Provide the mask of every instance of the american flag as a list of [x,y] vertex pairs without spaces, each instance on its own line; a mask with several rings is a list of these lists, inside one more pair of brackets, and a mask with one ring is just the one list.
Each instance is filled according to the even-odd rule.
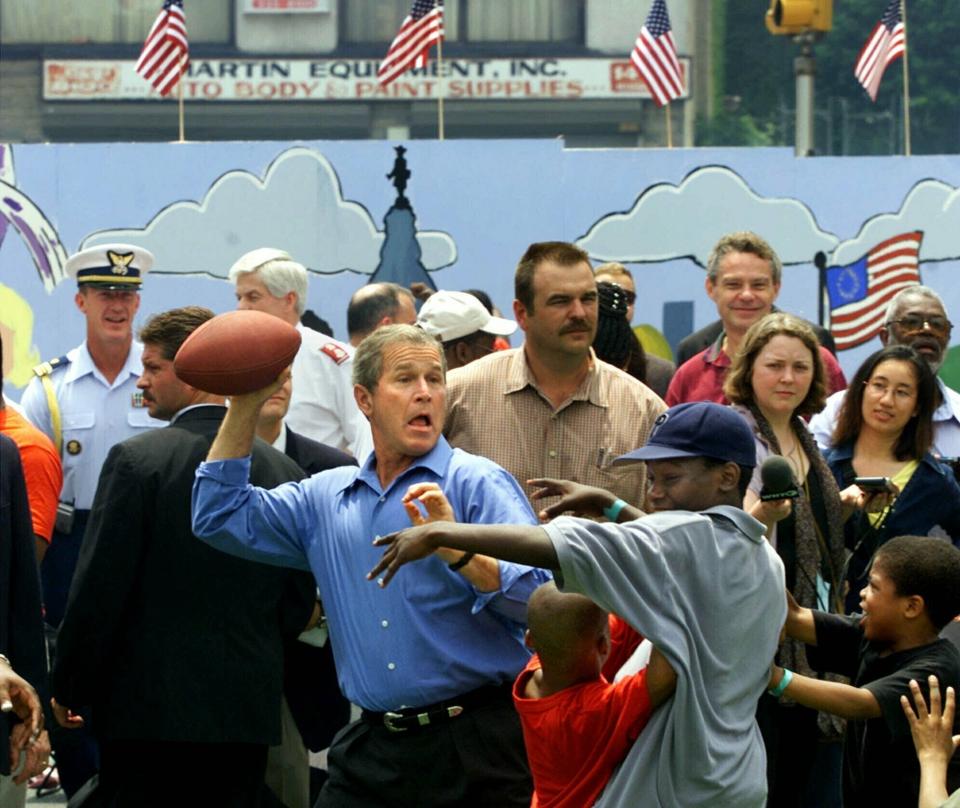
[[630,59],[649,89],[657,106],[661,106],[682,95],[684,91],[683,80],[665,0],[655,0],[643,27],[636,40]]
[[895,236],[880,243],[857,261],[849,265],[828,267],[826,271],[826,284],[830,307],[830,329],[838,350],[846,350],[862,344],[873,338],[882,327],[887,305],[894,296],[905,288],[920,283],[919,252],[923,234],[921,230]]
[[901,13],[901,0],[892,0],[886,8],[880,21],[876,26],[862,49],[854,69],[855,75],[860,84],[864,87],[872,101],[876,100],[880,82],[887,66],[903,55],[906,45],[905,33]]
[[165,0],[162,8],[148,34],[135,68],[137,73],[152,84],[162,96],[166,96],[176,85],[189,64],[189,48],[182,0]]
[[409,15],[405,18],[378,69],[378,79],[381,86],[386,86],[411,67],[422,67],[426,65],[431,45],[442,40],[444,36],[442,0],[415,0]]

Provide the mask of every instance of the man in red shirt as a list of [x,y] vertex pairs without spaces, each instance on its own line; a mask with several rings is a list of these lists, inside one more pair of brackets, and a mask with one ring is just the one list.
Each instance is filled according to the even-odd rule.
[[[706,292],[715,303],[724,328],[715,342],[680,366],[671,381],[665,399],[668,406],[695,401],[711,401],[723,404],[728,403],[722,390],[727,371],[746,333],[752,325],[771,312],[781,286],[782,264],[772,247],[756,233],[745,231],[728,234],[721,238],[712,251],[707,264]],[[836,358],[825,347],[820,348],[831,393],[846,388],[846,380]]]

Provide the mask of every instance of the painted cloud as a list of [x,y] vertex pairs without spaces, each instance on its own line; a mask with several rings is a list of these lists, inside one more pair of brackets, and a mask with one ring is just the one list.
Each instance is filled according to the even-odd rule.
[[[325,274],[349,271],[370,274],[376,270],[385,233],[377,228],[369,211],[361,204],[343,199],[339,180],[331,164],[320,154],[302,146],[283,151],[270,165],[262,179],[246,170],[228,171],[211,186],[200,203],[180,200],[161,210],[143,229],[120,229],[96,232],[85,239],[82,247],[111,242],[129,243],[149,249],[156,257],[155,273],[201,273],[224,278],[233,261],[248,251],[263,246],[282,247],[312,271]],[[455,243],[448,234],[437,231],[418,231],[424,268],[435,270],[452,264],[457,256]]]
[[920,257],[923,262],[948,260],[960,258],[960,190],[939,180],[928,179],[917,183],[906,196],[898,212],[878,215],[866,221],[856,237],[840,244],[831,257],[830,264],[843,265],[854,262],[876,245],[888,238],[909,231],[920,230],[924,233]]
[[819,227],[811,210],[799,200],[787,198],[764,198],[752,190],[738,174],[723,166],[709,166],[692,171],[679,185],[660,183],[644,190],[629,211],[603,216],[576,242],[596,260],[635,263],[659,262],[686,257],[705,267],[711,248],[722,235],[737,230],[752,230],[760,234],[774,246],[784,264],[808,264],[819,249],[828,252],[836,246],[839,238]]

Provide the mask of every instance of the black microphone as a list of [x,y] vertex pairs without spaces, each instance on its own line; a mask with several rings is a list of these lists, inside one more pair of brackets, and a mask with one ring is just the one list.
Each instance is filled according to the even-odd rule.
[[766,501],[798,498],[800,494],[790,464],[782,457],[775,455],[770,455],[762,464],[760,470],[762,485],[760,496],[760,501]]

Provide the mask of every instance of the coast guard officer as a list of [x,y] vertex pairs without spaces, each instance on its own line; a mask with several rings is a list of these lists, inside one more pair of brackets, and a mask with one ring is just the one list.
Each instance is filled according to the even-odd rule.
[[[142,278],[152,268],[153,256],[144,249],[124,244],[105,244],[79,251],[68,259],[65,270],[79,284],[74,303],[86,319],[86,340],[63,356],[37,366],[21,402],[26,417],[52,440],[62,456],[64,477],[55,532],[41,568],[46,620],[53,629],[60,625],[100,470],[112,445],[165,422],[150,418],[135,383],[141,374],[142,345],[133,340],[133,321],[139,307]],[[60,781],[69,796],[96,771],[96,752],[90,737],[89,748],[77,750],[77,757],[54,739]],[[77,733],[69,734],[69,744],[84,746],[83,739]]]

